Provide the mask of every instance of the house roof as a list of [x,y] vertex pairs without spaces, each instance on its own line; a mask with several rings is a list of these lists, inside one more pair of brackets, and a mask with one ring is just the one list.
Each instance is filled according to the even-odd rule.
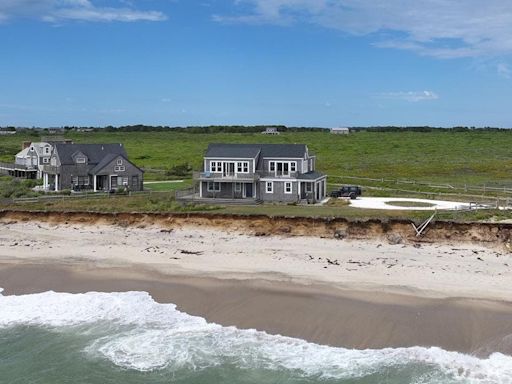
[[79,152],[81,152],[88,157],[88,165],[96,165],[103,161],[104,158],[108,155],[122,155],[126,157],[126,152],[122,144],[118,143],[114,144],[62,144],[58,143],[54,145],[58,154],[61,164],[66,165],[74,164],[74,155]]
[[323,173],[316,171],[310,171],[312,172],[302,173],[304,174],[299,174],[297,178],[303,180],[301,179],[310,180],[315,180],[325,176]]
[[307,150],[306,145],[302,144],[209,144],[206,154],[206,157],[226,158],[254,158],[261,152],[261,158],[303,158]]

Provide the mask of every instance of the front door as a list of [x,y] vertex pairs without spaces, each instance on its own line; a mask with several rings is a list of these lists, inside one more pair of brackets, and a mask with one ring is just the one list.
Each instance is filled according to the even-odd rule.
[[233,162],[224,162],[223,165],[223,176],[233,176],[235,172],[235,163]]
[[244,198],[248,196],[251,197],[253,196],[253,185],[250,183],[245,183],[244,186],[244,192],[243,196]]

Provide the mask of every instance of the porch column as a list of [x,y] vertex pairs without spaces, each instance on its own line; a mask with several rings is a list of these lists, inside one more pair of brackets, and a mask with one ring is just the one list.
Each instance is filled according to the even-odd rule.
[[202,191],[203,187],[203,183],[201,179],[199,185],[199,190],[200,198],[204,197],[203,196]]
[[301,182],[299,181],[298,180],[297,185],[298,190],[297,191],[299,201],[301,198]]
[[313,202],[316,202],[316,195],[317,183],[315,182],[311,183],[313,184]]
[[58,191],[58,186],[59,176],[57,173],[55,176],[55,191]]
[[257,187],[257,183],[254,182],[253,185],[253,198],[256,198],[257,197],[257,193],[256,189]]
[[93,191],[96,192],[97,192],[97,175],[93,175]]
[[47,174],[45,173],[44,172],[42,176],[43,178],[43,189],[45,189],[46,191],[47,187]]

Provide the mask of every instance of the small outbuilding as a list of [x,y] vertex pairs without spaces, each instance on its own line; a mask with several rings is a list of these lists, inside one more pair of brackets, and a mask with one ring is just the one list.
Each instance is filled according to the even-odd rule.
[[268,127],[265,129],[266,130],[261,132],[262,134],[271,135],[279,135],[280,133],[276,127]]
[[350,129],[346,127],[339,127],[337,128],[331,128],[330,133],[333,134],[344,134],[346,135],[350,133]]

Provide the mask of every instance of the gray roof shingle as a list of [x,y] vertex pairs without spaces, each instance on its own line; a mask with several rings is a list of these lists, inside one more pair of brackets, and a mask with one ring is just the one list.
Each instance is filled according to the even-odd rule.
[[209,144],[206,154],[206,157],[228,158],[255,158],[259,153],[262,158],[303,158],[307,150],[306,145],[302,144]]
[[88,165],[97,165],[108,155],[115,155],[113,156],[121,155],[127,158],[127,155],[123,145],[119,143],[114,144],[55,144],[55,147],[62,165],[70,165],[75,163],[73,157],[76,153],[81,152],[88,157]]

